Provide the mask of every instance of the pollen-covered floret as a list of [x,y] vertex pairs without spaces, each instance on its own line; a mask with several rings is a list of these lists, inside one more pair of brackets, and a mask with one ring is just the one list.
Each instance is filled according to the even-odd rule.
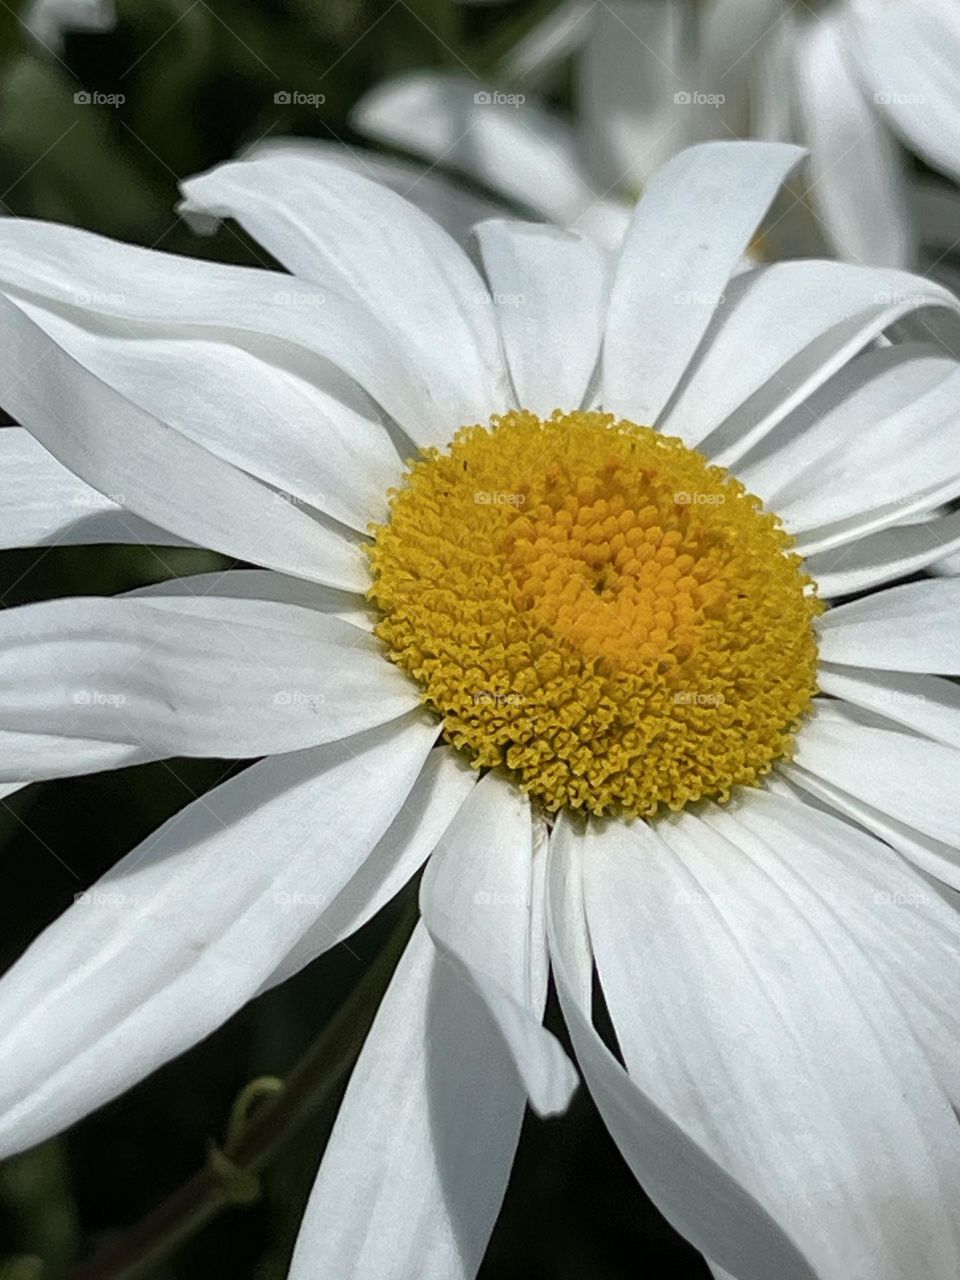
[[699,798],[727,799],[736,784],[753,784],[791,750],[792,737],[816,690],[817,651],[813,620],[822,607],[781,523],[735,479],[677,440],[598,412],[557,413],[548,422],[522,410],[458,432],[447,451],[423,450],[392,497],[389,523],[373,528],[371,596],[383,614],[376,630],[391,658],[422,685],[425,702],[441,716],[445,737],[479,766],[504,766],[551,812],[566,806],[591,812],[652,816],[663,806],[676,810]]

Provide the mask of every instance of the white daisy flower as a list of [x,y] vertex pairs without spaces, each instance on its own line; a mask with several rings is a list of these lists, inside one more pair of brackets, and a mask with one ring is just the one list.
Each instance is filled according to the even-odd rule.
[[[577,1077],[541,1018],[551,966],[582,1076],[632,1171],[667,1217],[722,1273],[744,1280],[954,1280],[960,1269],[958,917],[940,895],[960,887],[956,783],[960,735],[958,582],[944,578],[883,587],[960,544],[957,515],[928,520],[941,546],[917,545],[903,519],[936,510],[960,490],[958,301],[930,280],[830,262],[792,262],[734,274],[757,225],[803,153],[779,144],[708,144],[682,153],[647,185],[612,273],[594,242],[547,226],[495,220],[477,228],[485,279],[434,222],[388,190],[333,165],[280,156],[224,165],[185,184],[187,212],[237,219],[292,275],[180,259],[42,222],[0,221],[1,402],[24,426],[0,432],[6,544],[186,540],[261,567],[167,583],[123,598],[62,599],[0,613],[0,781],[16,783],[171,755],[264,757],[175,816],[52,925],[0,983],[0,1146],[7,1154],[44,1139],[115,1096],[358,928],[425,864],[418,924],[355,1068],[307,1210],[290,1275],[450,1279],[475,1275],[504,1193],[527,1100],[543,1115],[563,1109]],[[621,1057],[596,1033],[591,991],[595,964]]]
[[[700,140],[757,137],[800,143],[811,151],[808,186],[798,192],[771,245],[777,256],[828,250],[852,261],[902,266],[936,262],[960,240],[960,202],[952,188],[908,176],[903,144],[954,181],[960,176],[960,12],[951,0],[833,0],[808,6],[781,0],[571,0],[517,46],[505,65],[511,93],[498,93],[466,74],[419,71],[383,83],[361,99],[354,116],[359,131],[478,180],[536,215],[615,242],[629,219],[629,207],[649,177],[670,156]],[[575,54],[575,128],[538,103],[532,93],[569,53]]]
[[54,52],[62,51],[65,35],[73,32],[98,33],[112,31],[116,23],[116,13],[111,0],[33,0],[26,8],[24,20],[27,31],[36,42]]

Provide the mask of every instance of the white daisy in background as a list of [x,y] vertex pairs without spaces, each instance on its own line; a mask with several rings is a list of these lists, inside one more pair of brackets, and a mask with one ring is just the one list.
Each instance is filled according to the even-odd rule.
[[116,13],[112,0],[33,0],[26,8],[24,22],[29,33],[38,43],[54,52],[62,51],[65,35],[73,32],[98,33],[112,31],[116,23]]
[[[519,45],[506,63],[500,96],[468,74],[416,71],[380,85],[361,100],[353,120],[365,135],[422,156],[448,169],[469,175],[533,214],[615,242],[629,219],[629,208],[652,172],[677,151],[705,138],[758,137],[800,143],[810,149],[809,184],[797,189],[770,245],[776,257],[826,250],[853,261],[898,266],[928,265],[942,258],[960,240],[960,201],[952,187],[907,176],[904,144],[951,179],[960,178],[960,9],[950,0],[836,0],[811,6],[773,0],[570,0]],[[575,128],[535,101],[532,94],[571,52],[575,60]]]
[[[956,1010],[960,920],[942,896],[960,887],[956,785],[960,731],[960,584],[947,578],[884,586],[960,545],[960,516],[934,516],[923,545],[897,521],[935,511],[960,490],[960,303],[932,281],[832,262],[789,262],[734,275],[759,222],[803,153],[779,144],[710,144],[685,151],[649,182],[612,272],[594,242],[544,225],[492,221],[477,228],[485,280],[455,243],[411,203],[337,166],[280,155],[222,166],[185,184],[188,213],[237,219],[292,275],[179,259],[49,223],[0,222],[0,403],[24,425],[0,432],[6,544],[183,539],[261,567],[168,582],[121,598],[65,598],[0,613],[0,776],[9,785],[165,756],[264,757],[172,818],[52,925],[0,983],[0,1143],[7,1154],[47,1138],[118,1094],[358,928],[426,863],[418,924],[355,1068],[306,1213],[291,1276],[472,1277],[478,1268],[505,1189],[527,1100],[542,1114],[563,1109],[576,1082],[571,1062],[540,1022],[551,965],[582,1075],[626,1160],[654,1202],[720,1273],[746,1280],[954,1280],[960,1270],[960,1023]],[[590,995],[594,963],[624,1065],[596,1033]],[[859,595],[821,615],[824,599]]]

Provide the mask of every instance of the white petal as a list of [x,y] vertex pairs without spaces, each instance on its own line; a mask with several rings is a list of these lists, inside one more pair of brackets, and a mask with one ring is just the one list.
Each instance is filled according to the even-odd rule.
[[818,620],[820,657],[825,661],[910,672],[960,675],[960,580],[935,579],[896,586],[831,609]]
[[308,138],[269,138],[253,145],[241,158],[254,159],[278,153],[299,157],[308,163],[318,157],[341,165],[353,172],[386,186],[413,203],[447,231],[460,245],[467,242],[475,224],[484,219],[500,216],[504,211],[500,203],[477,195],[457,185],[433,166],[385,155],[377,151]]
[[945,744],[960,748],[960,684],[931,675],[920,675],[837,666],[821,661],[818,672],[818,684],[823,692],[884,716]]
[[907,824],[900,822],[838,787],[792,764],[780,763],[780,771],[803,792],[828,806],[832,810],[877,835],[937,882],[960,892],[960,850],[924,834]]
[[359,412],[348,402],[348,388],[323,389],[308,379],[232,344],[193,337],[114,336],[103,332],[85,315],[80,324],[42,308],[20,302],[21,309],[79,364],[135,405],[211,453],[281,491],[274,501],[315,508],[363,533],[371,520],[384,520],[387,509],[386,491],[401,480],[403,467],[383,423]]
[[510,1049],[533,1106],[542,1115],[565,1110],[577,1081],[576,1073],[555,1038],[541,1024],[546,994],[545,981],[539,980],[545,973],[545,935],[534,935],[535,901],[540,880],[534,865],[532,824],[529,799],[491,772],[475,788],[443,836],[428,865],[421,886],[421,907],[425,924],[437,946],[476,989],[488,1005]]
[[590,36],[577,66],[577,108],[582,124],[584,148],[599,188],[623,187],[639,193],[653,173],[688,142],[697,140],[701,133],[697,117],[712,109],[693,103],[691,89],[705,94],[714,87],[699,82],[693,69],[684,9],[681,5],[654,0],[610,1],[598,6],[591,18]]
[[816,580],[823,598],[837,597],[863,591],[893,580],[903,578],[929,566],[953,552],[960,551],[960,513],[954,513],[938,519],[886,528],[844,546],[809,556],[805,568]]
[[960,1098],[960,1017],[956,1010],[956,990],[960,975],[960,919],[931,886],[888,847],[845,822],[798,799],[751,792],[727,809],[710,808],[704,818],[714,830],[742,848],[759,851],[764,860],[774,851],[792,876],[817,893],[829,885],[829,894],[822,894],[826,918],[840,921],[879,970],[901,1004],[917,1036],[933,1058],[939,1076],[954,1102]]
[[955,178],[960,178],[960,108],[956,88],[956,68],[960,61],[960,24],[955,6],[949,2],[913,3],[907,6],[868,0],[850,0],[847,6],[849,17],[845,32],[860,72],[873,90],[873,100],[907,144],[932,165]]
[[603,352],[603,401],[605,409],[651,426],[658,421],[696,350],[747,244],[787,176],[804,156],[800,148],[768,143],[709,143],[690,148],[673,159],[654,176],[638,206],[625,241],[613,284]]
[[955,298],[934,282],[900,271],[871,269],[834,262],[805,261],[780,263],[743,273],[729,283],[703,346],[661,425],[664,430],[702,448],[719,463],[729,467],[859,351],[905,314],[935,306],[958,308]]
[[[2,1050],[6,1066],[0,1087],[0,1149],[7,1153],[32,1145],[74,1122],[214,1030],[252,997],[309,925],[342,890],[385,831],[413,784],[434,739],[434,726],[414,718],[332,746],[260,762],[188,806],[133,851],[48,928],[0,983]],[[311,916],[289,905],[298,895],[314,903]]]
[[577,144],[571,129],[549,112],[532,102],[512,103],[494,98],[495,89],[463,75],[427,71],[411,73],[382,83],[362,98],[354,111],[351,123],[363,134],[403,148],[476,179],[530,209],[562,224],[571,222],[597,198],[577,154]]
[[[376,620],[376,610],[357,595],[267,570],[239,569],[197,574],[150,584],[125,593],[129,598],[148,597],[155,603],[169,602],[168,607],[206,613],[213,617],[222,616],[221,598],[226,597],[247,601],[277,602],[318,610],[371,631]],[[245,604],[243,608],[253,621],[257,618],[257,605]],[[269,609],[263,609],[263,621],[269,623]]]
[[29,432],[19,427],[0,428],[0,491],[2,495],[0,514],[0,548],[105,543],[143,543],[159,545],[181,545],[180,539],[124,510],[122,504],[92,489],[59,463]]
[[425,214],[390,190],[317,155],[311,159],[277,153],[261,159],[227,163],[184,183],[182,211],[235,217],[243,227],[298,276],[334,288],[363,305],[383,324],[427,385],[434,414],[418,443],[446,443],[457,426],[483,420],[507,407],[497,334],[483,281],[457,244]]
[[[13,732],[0,764],[0,777],[13,781],[22,777],[15,735],[61,735],[141,748],[151,756],[196,755],[241,757],[293,750],[343,738],[395,718],[419,704],[417,689],[386,660],[375,637],[332,616],[276,602],[259,602],[250,609],[256,621],[245,618],[242,600],[210,597],[202,611],[149,599],[71,598],[9,609],[0,614],[0,685],[4,689],[2,728]],[[56,757],[47,760],[53,777],[59,772]]]
[[565,62],[570,55],[582,49],[592,30],[590,18],[596,11],[596,6],[588,0],[561,0],[505,53],[502,64],[506,81],[540,89],[553,83],[562,76]]
[[737,476],[779,514],[790,531],[812,529],[900,503],[953,478],[960,491],[960,364],[931,346],[907,344],[865,352],[805,402],[756,455],[745,458],[737,466]]
[[421,924],[409,943],[352,1074],[307,1207],[290,1272],[290,1280],[314,1280],[318,1276],[376,1280],[474,1280],[501,1204],[520,1132],[525,1103],[510,1058],[482,1000],[435,948]]
[[0,792],[9,787],[13,791],[31,781],[74,776],[126,767],[152,758],[152,754],[134,741],[111,741],[93,737],[85,737],[79,730],[67,733],[0,729]]
[[589,838],[583,862],[587,917],[607,1006],[631,1077],[759,1199],[810,1257],[821,1280],[903,1280],[919,1266],[924,1275],[949,1278],[960,1265],[960,1238],[950,1206],[960,1187],[960,1135],[946,1096],[890,990],[842,923],[842,904],[824,904],[834,885],[826,876],[806,886],[779,851],[730,843],[690,814],[651,827],[638,823]]
[[608,261],[598,245],[571,232],[541,225],[502,221],[483,222],[476,230],[518,404],[544,418],[557,409],[569,410],[581,407],[599,356],[608,290]]
[[[65,467],[103,494],[113,498],[145,520],[161,526],[198,545],[348,590],[364,590],[370,579],[358,548],[289,504],[279,502],[273,490],[179,434],[112,389],[57,346],[15,303],[0,295],[0,334],[9,375],[0,389],[0,401]],[[26,372],[43,363],[43,378]]]
[[907,203],[905,167],[900,148],[875,110],[866,104],[861,87],[850,68],[842,23],[829,12],[801,25],[796,53],[798,81],[796,95],[805,140],[810,146],[810,194],[822,216],[833,248],[842,258],[869,264],[911,267],[918,253]]
[[313,960],[353,934],[399,892],[426,861],[477,782],[477,774],[458,752],[445,745],[433,749],[417,780],[387,831],[353,876],[270,977],[265,986],[270,988],[283,982]]
[[382,323],[367,309],[333,289],[324,288],[319,306],[315,284],[273,271],[225,265],[134,247],[70,227],[18,218],[0,220],[0,287],[48,309],[88,315],[85,323],[116,332],[115,320],[145,336],[192,336],[233,343],[276,360],[308,378],[318,369],[317,355],[348,374],[403,426],[415,429],[432,411],[429,393],[418,370],[410,366]]
[[756,1199],[627,1075],[593,1028],[591,1017],[592,962],[582,897],[584,842],[562,818],[552,838],[549,855],[547,914],[551,959],[559,996],[581,1068],[599,1111],[634,1175],[663,1214],[686,1239],[741,1280],[815,1280],[813,1268]]
[[905,732],[864,723],[838,703],[819,706],[798,732],[794,763],[846,791],[858,799],[942,842],[960,846],[960,821],[955,800],[956,781],[960,768],[960,752],[948,746]]

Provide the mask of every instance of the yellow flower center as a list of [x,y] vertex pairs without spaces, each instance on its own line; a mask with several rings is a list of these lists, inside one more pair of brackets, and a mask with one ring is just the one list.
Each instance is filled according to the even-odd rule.
[[754,784],[784,755],[816,689],[817,649],[812,619],[822,610],[788,533],[736,479],[675,439],[598,412],[557,413],[548,422],[520,410],[459,431],[447,451],[427,449],[411,464],[403,487],[391,492],[390,522],[373,528],[371,596],[383,614],[375,630],[395,662],[421,684],[425,702],[441,716],[445,737],[480,767],[504,765],[545,808],[648,816],[707,797],[725,801],[737,784]]

